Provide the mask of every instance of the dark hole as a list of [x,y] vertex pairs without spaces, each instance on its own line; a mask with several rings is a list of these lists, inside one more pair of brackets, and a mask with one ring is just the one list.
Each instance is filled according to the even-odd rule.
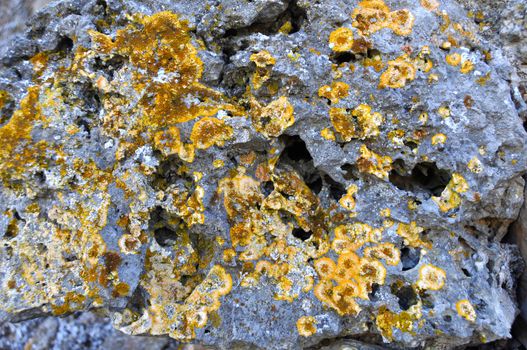
[[312,233],[310,232],[304,231],[303,229],[299,228],[294,228],[292,232],[293,236],[302,240],[302,241],[306,241],[308,239],[312,236]]
[[349,52],[341,52],[337,53],[333,53],[331,57],[331,61],[336,64],[340,65],[340,64],[352,62],[356,60],[356,56],[353,54]]
[[367,57],[369,58],[373,58],[377,56],[380,56],[381,54],[381,52],[379,50],[375,49],[368,49],[367,52]]
[[156,229],[154,232],[154,238],[159,245],[164,247],[172,245],[175,242],[176,238],[176,232],[173,231],[166,227],[161,227],[163,228]]
[[448,171],[438,168],[435,163],[424,162],[416,164],[410,175],[400,174],[404,172],[404,162],[401,161],[395,165],[401,165],[399,169],[395,168],[390,172],[389,178],[390,182],[398,188],[402,190],[413,192],[424,191],[431,195],[440,196],[443,191],[450,181],[451,176]]
[[394,293],[397,296],[399,305],[402,310],[408,310],[411,306],[416,305],[418,301],[418,297],[415,292],[413,288],[410,286],[403,286],[403,287],[396,289]]
[[401,261],[403,265],[402,271],[406,271],[412,269],[419,263],[420,259],[420,248],[412,249],[414,248],[412,248],[405,247],[401,249]]
[[71,38],[67,37],[62,37],[57,44],[55,50],[61,52],[69,52],[73,48],[74,44],[73,40]]
[[263,190],[263,194],[267,197],[274,189],[274,185],[272,181],[267,181],[262,183]]
[[449,315],[444,315],[443,318],[445,322],[450,322],[452,321],[452,317]]
[[405,146],[406,146],[413,150],[417,149],[418,148],[418,144],[416,142],[410,141],[406,141],[404,142]]
[[111,58],[107,60],[103,60],[97,57],[95,59],[94,69],[99,70],[106,72],[109,76],[111,80],[114,76],[115,71],[118,71],[123,66],[126,61],[126,59],[124,56],[116,55]]
[[15,210],[13,216],[14,214],[14,218],[17,220],[22,220],[22,218],[18,212],[18,211]]
[[292,34],[297,32],[301,29],[304,22],[307,17],[306,11],[302,8],[298,6],[297,2],[296,0],[290,2],[287,11],[289,13],[291,25],[292,25],[292,29],[289,34]]
[[86,133],[87,133],[89,137],[91,133],[91,128],[89,123],[90,122],[85,119],[82,118],[77,121],[78,126],[82,127]]
[[42,171],[37,171],[35,174],[35,176],[38,182],[41,184],[45,183],[46,179],[45,173]]
[[280,140],[286,145],[281,155],[283,155],[294,161],[303,161],[307,162],[312,160],[311,154],[309,152],[304,141],[297,135],[291,136],[285,135],[281,135]]
[[345,171],[343,175],[346,180],[358,180],[358,176],[356,175],[358,170],[356,166],[352,164],[347,163],[341,166],[341,170]]
[[15,109],[15,103],[13,99],[9,95],[2,98],[0,95],[0,101],[3,105],[0,109],[0,127],[4,124],[8,122],[10,120]]
[[231,28],[226,31],[225,32],[224,37],[226,38],[230,37],[234,37],[238,35],[238,30],[233,28]]
[[347,192],[344,186],[341,184],[333,180],[330,176],[326,175],[325,174],[324,179],[324,180],[329,187],[329,191],[331,198],[332,198],[337,201],[340,200],[343,195]]
[[462,268],[462,271],[466,277],[471,277],[472,275],[466,268]]
[[368,295],[370,301],[376,301],[378,300],[378,296],[380,287],[379,284],[375,283],[373,283],[371,288],[371,292]]
[[312,180],[308,182],[306,182],[306,184],[315,194],[319,194],[321,191],[323,184],[322,178],[319,176],[315,176],[314,180]]

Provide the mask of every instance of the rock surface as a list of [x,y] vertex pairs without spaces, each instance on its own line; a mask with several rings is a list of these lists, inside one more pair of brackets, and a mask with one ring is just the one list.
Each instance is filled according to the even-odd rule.
[[[411,1],[211,1],[88,1],[54,2],[32,21],[28,31],[5,47],[0,63],[0,250],[0,320],[14,322],[46,315],[65,315],[79,310],[100,309],[112,318],[115,327],[129,334],[167,335],[179,341],[192,341],[224,348],[293,349],[315,345],[328,338],[369,336],[369,342],[396,347],[474,345],[508,337],[518,310],[514,290],[521,264],[516,248],[499,242],[523,204],[523,174],[527,167],[525,133],[521,124],[521,71],[517,83],[505,53],[522,60],[523,44],[498,46],[455,1]],[[525,33],[502,23],[504,36]]]

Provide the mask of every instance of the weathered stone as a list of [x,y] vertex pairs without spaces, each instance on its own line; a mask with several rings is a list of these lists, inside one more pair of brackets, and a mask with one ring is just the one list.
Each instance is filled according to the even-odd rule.
[[106,311],[117,328],[129,334],[159,335],[221,347],[299,348],[319,344],[322,339],[373,334],[372,340],[402,347],[476,344],[509,337],[517,309],[513,290],[520,265],[517,249],[500,242],[523,203],[524,173],[527,168],[526,135],[518,115],[518,99],[508,82],[513,70],[500,48],[483,36],[470,17],[453,1],[396,1],[222,1],[81,1],[57,1],[35,17],[26,33],[7,45],[0,62],[0,181],[0,321],[15,321],[96,308]]

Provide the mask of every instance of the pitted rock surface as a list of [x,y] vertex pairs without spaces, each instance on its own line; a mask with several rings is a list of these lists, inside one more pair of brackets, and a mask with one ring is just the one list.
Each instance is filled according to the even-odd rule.
[[517,249],[499,242],[522,206],[524,182],[521,177],[527,168],[526,137],[508,80],[512,69],[500,48],[485,39],[472,19],[455,1],[302,1],[55,1],[34,18],[28,30],[3,49],[0,75],[0,320],[14,322],[47,315],[59,316],[93,308],[107,313],[116,328],[132,335],[157,335],[224,348],[298,349],[320,343],[324,339],[348,336],[394,347],[453,346],[484,343],[508,337],[518,311],[514,287],[521,265]]

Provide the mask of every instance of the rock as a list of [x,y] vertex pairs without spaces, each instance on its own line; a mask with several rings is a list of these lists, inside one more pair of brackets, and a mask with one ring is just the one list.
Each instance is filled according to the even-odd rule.
[[[384,343],[397,347],[475,345],[509,337],[518,310],[513,288],[521,265],[518,249],[500,242],[522,206],[527,157],[526,140],[510,80],[514,70],[496,42],[482,34],[469,16],[455,1],[342,1],[159,1],[80,0],[55,2],[36,15],[26,32],[9,42],[0,59],[0,284],[0,320],[10,322],[97,309],[109,316],[115,328],[131,335],[160,336],[139,342],[136,338],[105,338],[103,347],[164,347],[170,338],[223,348],[295,349],[320,345],[324,339],[369,336],[367,348]],[[41,324],[51,335],[38,336],[32,344],[45,348],[63,321],[50,317]]]

